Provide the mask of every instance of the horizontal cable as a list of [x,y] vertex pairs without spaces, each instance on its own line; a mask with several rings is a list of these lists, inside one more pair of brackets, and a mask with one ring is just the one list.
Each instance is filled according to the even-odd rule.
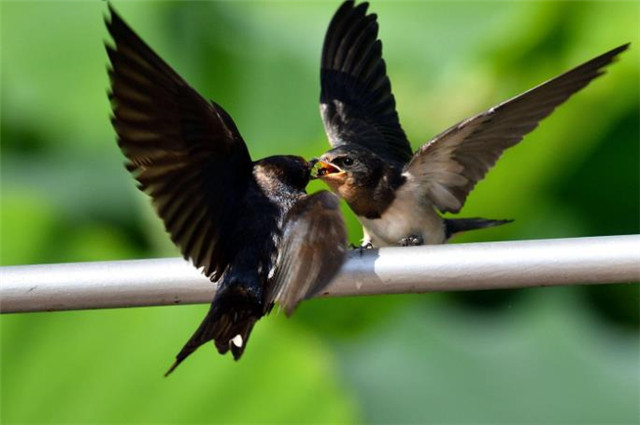
[[[640,281],[640,235],[442,245],[368,250],[364,252],[352,251],[342,271],[320,296],[345,296],[446,291],[501,289],[580,284],[599,284]],[[210,303],[215,291],[215,286],[186,261],[178,258],[163,259],[15,266],[0,267],[0,312],[5,313],[127,307],[180,304]]]

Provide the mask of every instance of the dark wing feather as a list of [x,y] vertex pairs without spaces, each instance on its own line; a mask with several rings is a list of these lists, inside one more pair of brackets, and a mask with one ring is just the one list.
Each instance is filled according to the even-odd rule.
[[204,267],[204,273],[214,279],[218,278],[226,267],[232,254],[224,245],[231,237],[227,235],[237,196],[231,188],[241,191],[251,175],[252,163],[246,146],[232,120],[221,107],[204,99],[143,42],[110,6],[111,21],[106,23],[115,45],[106,47],[111,63],[110,73],[113,114],[112,123],[118,135],[118,144],[128,160],[127,168],[137,180],[140,188],[151,196],[155,207],[173,241],[197,267]]
[[347,252],[346,228],[340,211],[338,197],[329,192],[322,191],[309,196],[306,196],[297,202],[288,213],[285,219],[283,237],[274,274],[267,297],[267,305],[277,302],[281,305],[287,315],[291,315],[300,301],[313,296],[326,287],[339,271],[346,258]]
[[378,29],[377,16],[373,14],[365,15],[369,3],[362,3],[356,7],[353,1],[346,1],[340,7],[330,23],[324,42],[321,63],[321,86],[320,107],[326,133],[332,146],[335,147],[353,143],[367,148],[386,160],[402,165],[411,159],[412,151],[409,143],[400,125],[395,102],[382,54],[382,42],[377,39]]
[[628,48],[628,44],[612,50],[526,92],[456,125],[437,136],[418,150],[405,170],[415,181],[421,196],[427,196],[442,212],[458,212],[462,207],[469,193],[477,183],[495,163],[504,150],[516,144],[528,133],[535,129],[541,120],[551,114],[555,108],[604,72],[603,68],[612,62],[617,55]]

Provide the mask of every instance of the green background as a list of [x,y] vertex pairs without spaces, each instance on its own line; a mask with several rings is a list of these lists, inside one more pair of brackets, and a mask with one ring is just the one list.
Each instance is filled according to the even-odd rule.
[[[277,313],[259,322],[241,362],[217,355],[211,345],[204,346],[167,380],[161,376],[208,308],[193,306],[11,315],[1,317],[1,422],[6,424],[209,423],[490,423],[609,424],[638,423],[639,378],[638,285],[315,300],[303,304],[292,320]],[[470,196],[461,215],[516,219],[512,225],[463,235],[456,242],[632,234],[639,232],[639,6],[637,2],[376,2],[387,63],[403,126],[416,147],[447,127],[629,40],[633,46],[607,73],[560,108],[517,147],[509,151]],[[177,255],[145,196],[137,191],[125,170],[109,123],[103,2],[5,2],[0,3],[2,152],[1,261],[3,265],[143,258]],[[324,32],[338,2],[115,2],[115,6],[143,38],[199,91],[224,106],[233,116],[255,158],[284,152],[313,157],[327,148],[317,106],[319,56]],[[351,212],[346,212],[353,243],[362,235]]]

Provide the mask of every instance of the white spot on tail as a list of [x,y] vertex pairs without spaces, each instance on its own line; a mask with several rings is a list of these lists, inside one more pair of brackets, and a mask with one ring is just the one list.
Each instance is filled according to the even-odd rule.
[[239,334],[237,334],[231,341],[236,347],[241,348],[242,348],[243,344],[243,339],[241,335]]

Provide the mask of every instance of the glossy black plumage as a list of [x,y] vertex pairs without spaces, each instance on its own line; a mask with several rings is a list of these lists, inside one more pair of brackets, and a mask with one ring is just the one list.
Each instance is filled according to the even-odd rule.
[[378,27],[376,14],[366,15],[368,3],[363,3],[357,6],[351,0],[343,3],[334,16],[327,31],[323,47],[321,63],[321,85],[320,108],[326,132],[333,147],[349,144],[356,144],[370,149],[390,163],[403,164],[412,158],[412,149],[400,125],[390,82],[386,74],[386,66],[382,56],[382,42],[377,39]]
[[[409,236],[416,243],[444,243],[456,228],[472,229],[471,223],[478,223],[477,228],[503,224],[502,220],[467,219],[455,226],[452,218],[445,222],[435,211],[456,213],[460,211],[470,191],[495,163],[504,150],[516,144],[557,107],[604,72],[604,68],[630,45],[622,45],[526,92],[462,122],[445,131],[413,153],[399,123],[394,101],[382,54],[375,14],[366,15],[367,3],[356,5],[353,0],[343,2],[328,27],[322,56],[320,108],[325,127],[332,149],[319,159],[326,165],[320,177],[347,201],[365,227],[365,244],[368,236],[383,245],[404,244]],[[344,165],[345,158],[354,164]]]
[[[254,323],[271,309],[277,301],[290,315],[299,302],[326,286],[339,270],[346,256],[346,233],[335,195],[325,191],[308,196],[305,191],[309,178],[310,164],[298,156],[275,156],[252,162],[246,145],[232,119],[221,106],[204,99],[143,42],[110,6],[111,18],[106,24],[115,44],[106,48],[110,61],[112,123],[118,135],[118,144],[128,160],[127,168],[139,183],[139,188],[150,195],[154,206],[172,239],[184,256],[213,281],[218,279],[218,289],[207,316],[179,354],[169,373],[199,346],[212,339],[221,354],[231,350],[236,360],[242,355]],[[299,261],[310,262],[317,266],[307,274],[293,268]]]

